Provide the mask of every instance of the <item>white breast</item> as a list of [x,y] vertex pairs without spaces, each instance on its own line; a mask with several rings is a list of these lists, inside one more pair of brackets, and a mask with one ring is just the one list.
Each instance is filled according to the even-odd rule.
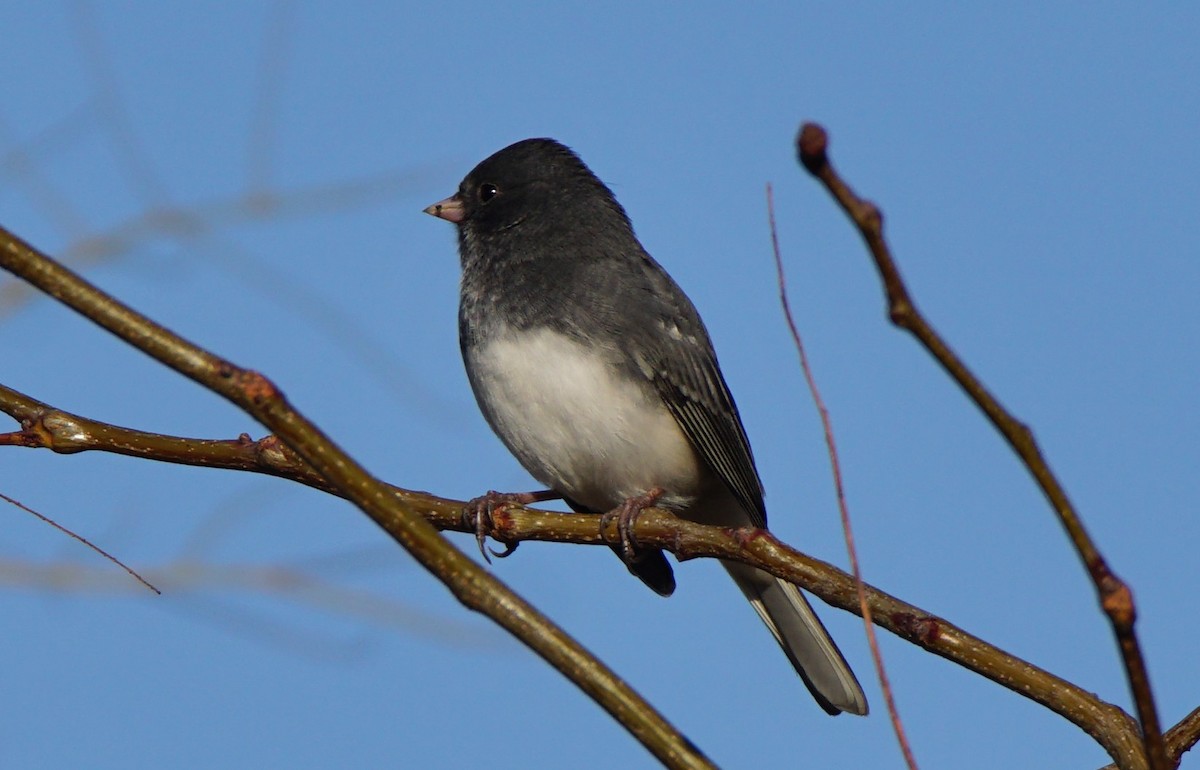
[[472,385],[478,402],[493,429],[523,465],[538,481],[595,510],[608,510],[628,498],[658,486],[666,490],[665,504],[682,507],[700,492],[701,474],[698,458],[677,423],[653,391],[629,380],[624,372],[569,337],[546,329],[501,335],[469,352]]

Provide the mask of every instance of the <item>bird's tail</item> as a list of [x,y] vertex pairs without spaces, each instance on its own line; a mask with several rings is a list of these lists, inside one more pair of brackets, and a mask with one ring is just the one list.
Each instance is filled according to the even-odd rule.
[[756,568],[741,563],[725,562],[725,567],[771,632],[814,697],[824,710],[835,715],[841,711],[864,716],[868,710],[864,693],[855,676],[810,605],[797,587]]

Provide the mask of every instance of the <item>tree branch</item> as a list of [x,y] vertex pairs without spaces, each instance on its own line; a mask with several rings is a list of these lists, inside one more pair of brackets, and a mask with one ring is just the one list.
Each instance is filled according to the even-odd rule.
[[884,238],[882,213],[874,204],[857,196],[832,166],[827,153],[828,135],[822,127],[813,123],[803,124],[797,142],[799,161],[810,174],[819,180],[859,230],[877,267],[885,292],[889,317],[894,325],[909,332],[918,340],[984,414],[1017,455],[1051,505],[1089,573],[1117,640],[1139,717],[1148,765],[1153,770],[1166,770],[1170,767],[1165,751],[1157,711],[1134,626],[1136,612],[1130,588],[1115,575],[1091,539],[1059,480],[1051,471],[1030,429],[1005,409],[997,399],[954,352],[917,309]]
[[[1123,710],[1076,686],[1006,652],[947,621],[864,583],[863,590],[873,622],[903,639],[985,677],[1065,717],[1099,742],[1121,768],[1146,768],[1137,726]],[[0,444],[50,448],[59,452],[108,451],[152,460],[262,473],[289,479],[343,497],[348,496],[327,482],[273,435],[253,442],[248,436],[226,441],[186,439],[140,432],[89,420],[50,406],[0,385],[0,410],[22,420],[23,431],[0,435]],[[761,530],[735,530],[692,523],[658,509],[648,509],[633,526],[638,543],[668,550],[681,560],[710,557],[749,563],[796,584],[835,607],[862,615],[855,578],[833,566],[798,552]],[[594,545],[618,542],[615,522],[602,532],[600,515],[558,513],[508,505],[493,513],[491,537],[512,546],[526,540]],[[463,520],[463,502],[390,486],[389,495],[439,529],[475,534],[474,522]]]
[[859,594],[858,598],[870,650],[880,687],[894,732],[907,767],[912,770],[918,767],[912,747],[904,727],[874,629],[873,620],[863,586],[862,576],[833,429],[832,419],[816,382],[803,341],[792,313],[776,224],[773,191],[769,183],[766,190],[769,229],[782,310],[797,353],[802,373],[822,425],[849,562]]
[[1167,731],[1164,737],[1168,755],[1174,765],[1178,765],[1183,755],[1197,744],[1200,740],[1200,707],[1192,711],[1183,719]]
[[449,588],[464,606],[487,615],[542,657],[599,704],[662,762],[672,768],[710,768],[714,765],[695,746],[613,672],[539,612],[446,541],[413,507],[376,480],[287,402],[282,392],[262,374],[238,367],[198,347],[114,299],[0,227],[0,265],[152,357],[236,404],[274,433],[335,491],[353,502]]
[[[58,409],[0,385],[0,409],[19,421],[22,429],[0,435],[0,445],[42,447],[66,454],[92,450],[112,452],[151,460],[264,473],[296,481],[355,502],[445,583],[464,605],[486,614],[527,644],[600,703],[664,763],[672,767],[711,767],[703,755],[606,668],[507,589],[437,535],[433,528],[474,533],[474,523],[463,521],[462,502],[383,485],[365,473],[293,409],[270,381],[205,352],[130,310],[0,229],[0,264],[156,358],[233,401],[276,433],[255,441],[245,434],[233,440],[188,439],[121,428]],[[892,322],[912,333],[981,408],[1025,464],[1056,511],[1092,577],[1118,639],[1141,722],[1141,729],[1123,710],[1074,685],[1010,655],[938,617],[869,586],[863,587],[874,624],[1036,701],[1073,722],[1100,743],[1121,768],[1166,768],[1200,739],[1200,708],[1170,730],[1165,750],[1133,625],[1135,616],[1130,590],[1119,581],[1095,548],[1057,479],[1051,473],[1028,428],[1007,413],[917,311],[882,236],[882,218],[875,205],[857,198],[828,162],[824,130],[807,125],[799,140],[801,163],[824,184],[859,228],[882,276]],[[849,574],[786,547],[767,532],[704,527],[652,509],[637,521],[634,533],[641,544],[671,550],[679,558],[713,557],[750,563],[805,588],[835,606],[861,615],[855,581]],[[616,542],[615,528],[602,531],[600,517],[539,511],[512,505],[496,512],[490,535],[510,546],[526,539],[587,544]]]

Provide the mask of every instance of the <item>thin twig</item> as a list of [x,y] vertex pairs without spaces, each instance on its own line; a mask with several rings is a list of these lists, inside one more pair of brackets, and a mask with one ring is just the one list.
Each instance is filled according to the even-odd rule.
[[1017,455],[1053,508],[1093,581],[1102,608],[1110,622],[1119,647],[1141,726],[1148,765],[1153,770],[1168,770],[1170,765],[1165,752],[1157,710],[1135,628],[1136,611],[1130,588],[1116,576],[1093,542],[1061,483],[1052,472],[1029,428],[1005,409],[919,312],[905,285],[883,234],[883,216],[874,204],[857,196],[832,166],[827,153],[828,135],[817,123],[804,123],[797,139],[798,158],[805,169],[821,183],[854,223],[867,245],[883,282],[889,316],[893,324],[911,333],[917,339],[986,416]]
[[915,770],[918,766],[895,702],[894,695],[879,646],[860,568],[830,415],[822,397],[808,360],[807,354],[791,310],[776,223],[772,186],[768,183],[766,187],[767,208],[770,234],[782,309],[797,352],[804,377],[822,424],[847,551],[858,594],[858,599],[872,657],[892,726],[907,766]]
[[14,506],[34,516],[40,520],[81,543],[121,568],[138,581],[156,594],[161,595],[161,591],[138,573],[119,559],[84,537],[67,528],[50,518],[5,494],[0,493],[0,498]]

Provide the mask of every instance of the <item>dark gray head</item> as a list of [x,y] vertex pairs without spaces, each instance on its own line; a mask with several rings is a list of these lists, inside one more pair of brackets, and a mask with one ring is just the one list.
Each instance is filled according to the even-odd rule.
[[552,139],[535,138],[520,141],[497,152],[480,163],[463,179],[454,195],[425,209],[427,213],[455,223],[465,238],[484,238],[519,229],[522,235],[556,233],[565,225],[574,228],[629,226],[628,218],[609,190],[569,148]]
[[[428,213],[456,224],[462,270],[461,312],[479,322],[486,314],[502,317],[508,326],[538,325],[553,317],[557,325],[585,329],[618,314],[655,313],[663,298],[654,295],[656,283],[671,282],[657,266],[637,241],[625,212],[608,189],[569,148],[551,139],[526,139],[502,149],[478,164],[462,181],[456,194],[425,209]],[[470,323],[468,331],[478,334],[481,323]]]

